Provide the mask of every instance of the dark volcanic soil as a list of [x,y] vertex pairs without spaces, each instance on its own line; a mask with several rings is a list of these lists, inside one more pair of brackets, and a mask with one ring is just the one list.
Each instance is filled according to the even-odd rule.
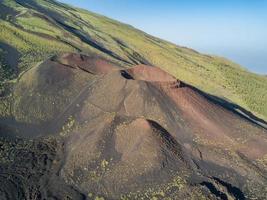
[[0,182],[3,186],[0,190],[0,199],[131,199],[264,199],[267,195],[267,131],[238,114],[233,110],[227,109],[204,93],[166,73],[159,68],[145,65],[139,65],[132,68],[123,68],[99,57],[76,54],[65,54],[50,59],[25,73],[18,82],[13,93],[12,115],[7,119],[0,119],[1,134],[0,153]]

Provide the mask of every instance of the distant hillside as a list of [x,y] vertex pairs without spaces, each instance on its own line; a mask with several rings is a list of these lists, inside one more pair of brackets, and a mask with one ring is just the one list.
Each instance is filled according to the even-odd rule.
[[114,62],[129,67],[139,63],[159,66],[181,80],[185,81],[211,94],[225,98],[235,103],[230,107],[238,107],[237,104],[251,111],[258,116],[267,119],[267,81],[265,77],[248,72],[239,66],[225,59],[201,54],[193,50],[175,45],[166,41],[156,38],[130,26],[108,18],[82,9],[76,8],[51,0],[0,0],[0,66],[0,75],[2,96],[6,94],[8,90],[14,81],[6,82],[8,80],[13,80],[17,78],[19,74],[51,56],[63,52],[79,52],[100,54]]

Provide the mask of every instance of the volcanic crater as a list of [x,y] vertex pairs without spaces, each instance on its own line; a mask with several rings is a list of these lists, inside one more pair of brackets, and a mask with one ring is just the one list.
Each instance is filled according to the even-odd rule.
[[[266,198],[267,172],[267,130],[221,104],[209,95],[177,79],[156,66],[139,65],[129,68],[117,65],[99,56],[68,53],[53,57],[23,74],[16,85],[13,94],[12,119],[1,119],[1,128],[13,137],[6,139],[16,148],[21,147],[28,161],[19,161],[22,151],[14,151],[15,158],[14,163],[1,167],[1,171],[12,176],[7,180],[5,176],[0,176],[0,181],[4,186],[0,190],[4,199],[22,199],[34,193],[41,199],[62,199],[67,196],[72,199],[94,199],[98,198],[111,199],[199,199],[203,197],[210,199],[242,199],[251,198],[259,189]],[[257,186],[256,190],[251,190],[251,185]],[[18,188],[15,183],[21,183]]]

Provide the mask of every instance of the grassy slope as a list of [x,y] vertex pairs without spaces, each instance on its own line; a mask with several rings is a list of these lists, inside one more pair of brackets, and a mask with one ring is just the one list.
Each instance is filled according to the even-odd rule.
[[[253,112],[259,116],[267,119],[267,79],[263,76],[257,75],[249,72],[243,69],[239,66],[222,58],[204,55],[189,49],[181,47],[149,35],[130,26],[84,10],[70,7],[66,5],[51,0],[19,1],[4,0],[0,5],[0,9],[9,11],[1,15],[0,24],[0,43],[8,44],[17,50],[20,54],[18,69],[21,72],[33,66],[40,61],[54,54],[64,51],[82,51],[88,53],[92,52],[101,54],[113,60],[128,66],[139,63],[149,63],[160,67],[174,75],[178,78],[195,86],[209,93],[226,98],[236,103]],[[2,67],[0,73],[1,79],[11,79],[14,77],[7,66],[5,59],[5,48],[0,49],[0,59]]]

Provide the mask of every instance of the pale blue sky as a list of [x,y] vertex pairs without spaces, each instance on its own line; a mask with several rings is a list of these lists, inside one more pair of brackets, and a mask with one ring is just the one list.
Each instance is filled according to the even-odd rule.
[[87,9],[107,16],[132,25],[148,33],[170,41],[179,45],[190,47],[205,53],[218,55],[226,57],[238,63],[254,72],[267,74],[267,0],[200,0],[106,0],[60,0],[63,2]]

